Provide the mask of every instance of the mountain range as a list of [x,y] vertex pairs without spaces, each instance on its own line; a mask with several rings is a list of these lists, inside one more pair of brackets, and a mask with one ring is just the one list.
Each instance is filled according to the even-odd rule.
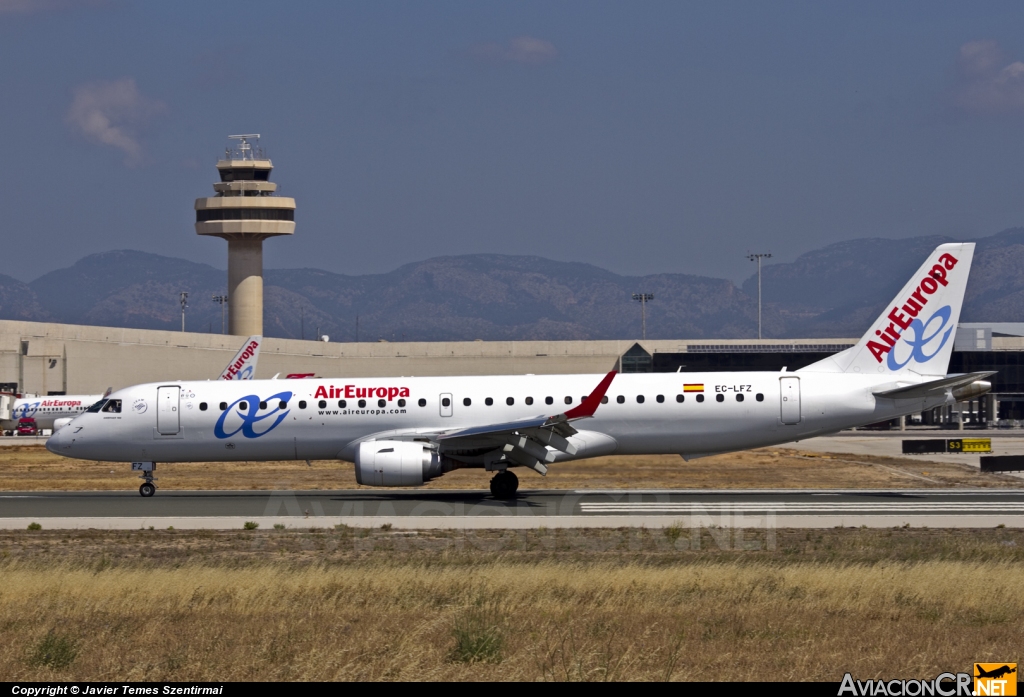
[[[653,293],[655,299],[647,304],[647,336],[653,339],[748,338],[757,336],[756,273],[739,287],[729,280],[685,274],[622,276],[589,264],[553,261],[539,257],[480,254],[431,258],[382,274],[350,276],[317,269],[265,269],[265,335],[312,339],[318,331],[336,341],[407,341],[546,339],[629,339],[641,335],[641,311],[631,295],[637,292]],[[89,255],[70,267],[50,272],[27,284],[0,273],[0,318],[169,330],[180,328],[179,291],[190,292],[185,326],[189,331],[220,332],[222,312],[211,296],[225,293],[226,272],[209,265],[137,251],[123,250]],[[837,243],[803,254],[791,263],[765,264],[762,275],[764,336],[768,338],[859,337],[936,245],[957,240],[938,235],[893,240],[874,238]],[[1013,228],[979,240],[961,321],[1024,321],[1024,228]]]

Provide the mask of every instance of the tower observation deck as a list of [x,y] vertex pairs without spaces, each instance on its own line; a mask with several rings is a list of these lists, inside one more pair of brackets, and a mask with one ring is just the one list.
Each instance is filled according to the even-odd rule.
[[215,196],[195,199],[196,234],[220,237],[228,241],[228,296],[229,332],[234,335],[263,335],[263,297],[262,252],[263,240],[276,236],[294,234],[295,199],[276,195],[277,185],[268,180],[273,165],[259,146],[259,134],[228,136],[239,143],[233,148],[226,149],[224,158],[216,162],[220,181],[214,184]]

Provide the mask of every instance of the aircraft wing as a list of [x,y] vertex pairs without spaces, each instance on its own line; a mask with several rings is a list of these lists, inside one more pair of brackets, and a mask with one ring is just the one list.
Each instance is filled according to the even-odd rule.
[[481,460],[486,466],[503,461],[508,461],[531,468],[543,475],[547,470],[546,464],[554,461],[554,455],[547,447],[572,455],[576,453],[576,447],[566,439],[577,433],[570,423],[594,415],[617,372],[610,371],[579,406],[554,416],[540,416],[514,421],[454,430],[438,434],[433,440],[439,443],[442,452],[454,457],[469,457]]
[[994,375],[998,371],[984,371],[951,376],[917,384],[874,392],[875,396],[892,399],[916,399],[934,395],[937,392],[959,388]]
[[255,335],[249,337],[243,344],[241,348],[217,379],[226,380],[251,380],[254,376],[263,336]]

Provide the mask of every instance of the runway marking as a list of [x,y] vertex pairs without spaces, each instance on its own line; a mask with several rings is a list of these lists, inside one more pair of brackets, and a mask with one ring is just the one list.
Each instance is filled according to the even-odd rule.
[[584,513],[624,513],[679,512],[683,513],[706,511],[722,512],[773,511],[789,512],[793,511],[830,512],[875,512],[898,513],[923,512],[928,513],[944,512],[967,513],[999,511],[1024,512],[1024,502],[833,502],[751,502],[721,503],[626,502],[596,503],[580,502],[580,510]]

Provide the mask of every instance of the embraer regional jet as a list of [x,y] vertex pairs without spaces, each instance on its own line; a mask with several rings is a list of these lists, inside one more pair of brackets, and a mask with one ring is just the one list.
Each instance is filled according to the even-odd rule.
[[[33,418],[38,428],[58,430],[92,406],[110,396],[112,390],[108,389],[103,395],[69,395],[21,398],[15,401],[9,420],[0,420],[0,430],[13,430],[20,418]],[[253,378],[263,337],[256,335],[249,337],[218,378],[224,380],[249,380]]]
[[541,475],[558,462],[614,454],[679,454],[686,458],[790,442],[918,412],[983,394],[992,387],[985,379],[994,373],[946,374],[975,245],[946,243],[935,250],[854,347],[794,372],[674,373],[460,377],[316,379],[233,382],[172,382],[148,384],[118,390],[47,440],[49,451],[70,457],[109,461],[130,461],[144,480],[139,493],[153,496],[155,463],[330,459],[354,461],[357,483],[375,486],[416,486],[458,468],[476,468],[495,473],[489,485],[496,498],[512,498],[519,484],[513,468],[528,468]]

